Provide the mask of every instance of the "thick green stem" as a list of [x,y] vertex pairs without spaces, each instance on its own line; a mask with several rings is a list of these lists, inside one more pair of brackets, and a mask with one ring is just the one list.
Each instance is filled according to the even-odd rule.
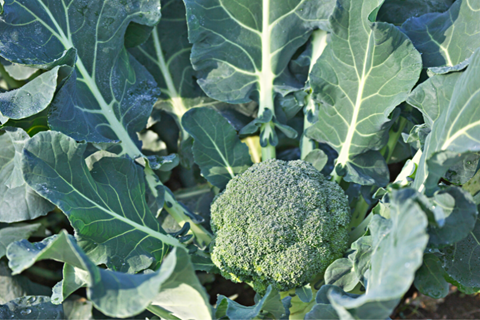
[[315,140],[308,138],[305,134],[306,130],[312,126],[315,122],[310,122],[312,115],[318,113],[318,107],[313,100],[311,94],[307,97],[308,103],[304,111],[304,125],[303,132],[300,143],[301,155],[301,159],[304,160],[309,153],[313,150],[318,148],[318,144]]
[[162,319],[171,320],[180,320],[180,319],[173,315],[171,313],[164,309],[158,306],[154,305],[149,305],[147,308],[147,310],[156,315]]
[[357,227],[350,232],[349,243],[349,245],[354,242],[358,239],[364,235],[371,220],[373,216],[373,212],[372,214],[368,215]]
[[332,176],[332,181],[338,182],[336,183],[340,185],[342,181],[343,177],[338,175],[335,168],[334,168],[331,174]]
[[[400,116],[398,123],[393,125],[389,133],[389,139],[387,143],[380,151],[380,152],[384,157],[387,163],[389,162],[392,156],[398,142],[405,127],[408,122],[407,118],[401,117]],[[409,110],[411,109],[407,109],[407,111]]]
[[352,230],[362,223],[363,220],[364,222],[365,217],[367,214],[370,207],[368,203],[365,200],[362,195],[360,195],[355,205],[352,216],[352,219],[349,225],[349,230]]
[[271,159],[275,159],[276,157],[276,149],[270,142],[275,135],[275,126],[274,124],[271,120],[270,122],[263,124],[261,128],[261,133],[260,135],[261,139],[265,139],[266,141],[266,146],[262,146],[262,161],[265,161]]
[[266,147],[262,147],[262,161],[265,161],[271,159],[275,159],[276,157],[276,148],[268,143]]

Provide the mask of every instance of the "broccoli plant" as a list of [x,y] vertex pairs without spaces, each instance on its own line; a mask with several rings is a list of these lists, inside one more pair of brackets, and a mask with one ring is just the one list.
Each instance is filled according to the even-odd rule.
[[320,172],[309,163],[301,160],[287,162],[272,159],[252,166],[245,172],[229,181],[224,191],[214,199],[211,209],[211,222],[215,237],[211,252],[211,258],[224,277],[239,281],[250,283],[257,292],[263,294],[269,285],[280,291],[286,291],[300,287],[314,280],[317,275],[322,274],[331,263],[342,256],[347,247],[349,237],[347,227],[350,221],[350,213],[347,198],[343,191],[335,182],[327,181]]
[[447,297],[451,284],[467,295],[480,292],[480,275],[478,210],[480,203],[480,4],[472,0],[104,0],[0,0],[0,319],[92,319],[109,317],[139,319],[389,319],[410,289],[436,299]]

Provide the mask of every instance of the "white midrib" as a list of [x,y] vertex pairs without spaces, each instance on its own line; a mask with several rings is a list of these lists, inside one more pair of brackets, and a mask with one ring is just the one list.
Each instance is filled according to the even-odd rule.
[[312,34],[312,48],[313,48],[310,67],[309,68],[309,76],[317,61],[323,52],[327,44],[327,32],[323,30],[317,29],[319,30],[315,30]]
[[[103,113],[116,135],[121,140],[124,151],[133,159],[134,159],[142,155],[142,153],[131,139],[128,133],[120,122],[115,116],[111,105],[107,104],[96,84],[86,69],[80,57],[77,57],[76,66],[83,77],[85,82],[97,100]],[[112,211],[104,208],[85,196],[71,185],[74,190],[83,198],[111,216],[153,237],[173,246],[182,246],[175,238],[163,234],[145,226],[143,226]],[[48,15],[58,31],[58,33],[53,30],[39,19],[44,25],[48,29],[54,34],[57,34],[59,39],[66,49],[73,48],[73,44],[60,27],[47,7],[40,1]]]
[[359,85],[351,122],[347,134],[347,136],[337,159],[337,164],[346,165],[349,160],[349,153],[353,136],[355,132],[359,113],[361,107],[363,94],[366,79],[366,66],[370,52],[370,47],[371,35],[369,35],[365,55],[362,73],[361,79],[360,77],[359,81]]
[[458,131],[447,140],[444,143],[441,148],[441,150],[446,150],[456,139],[464,134],[469,130],[475,127],[480,126],[480,121],[476,121],[464,127],[460,130]]
[[[113,111],[113,104],[108,104],[103,97],[94,79],[90,75],[86,69],[81,58],[77,55],[76,67],[82,76],[85,83],[91,91],[95,98],[98,102],[103,114],[106,118],[111,127],[121,142],[124,153],[128,154],[133,159],[143,155],[141,152],[132,140],[122,123],[118,120]],[[51,13],[48,7],[45,6],[42,1],[39,1],[48,15],[55,27],[58,33],[53,30],[40,19],[38,20],[53,33],[58,35],[58,38],[64,46],[66,50],[75,47],[71,41],[64,33],[62,28],[58,24],[56,20]]]
[[58,173],[58,177],[62,179],[65,183],[71,187],[74,192],[75,192],[82,198],[93,205],[97,208],[118,220],[122,221],[126,224],[131,226],[137,230],[139,230],[148,235],[152,237],[160,240],[164,242],[173,246],[181,246],[179,242],[174,238],[156,231],[152,229],[145,226],[139,224],[131,220],[120,215],[115,212],[105,208],[93,200],[87,197],[62,176]]
[[270,0],[262,0],[263,7],[262,8],[262,30],[261,34],[262,56],[262,68],[261,72],[257,72],[259,80],[260,97],[259,98],[259,115],[262,115],[266,109],[270,109],[274,114],[273,93],[273,83],[275,76],[272,71],[271,62],[271,48],[270,37],[271,33],[269,21],[270,5]]
[[176,89],[170,72],[168,68],[164,57],[159,39],[158,33],[156,28],[154,28],[152,33],[153,33],[154,46],[158,61],[158,65],[162,73],[167,86],[168,94],[171,99],[175,114],[177,114],[180,119],[187,110],[180,95],[178,93]]

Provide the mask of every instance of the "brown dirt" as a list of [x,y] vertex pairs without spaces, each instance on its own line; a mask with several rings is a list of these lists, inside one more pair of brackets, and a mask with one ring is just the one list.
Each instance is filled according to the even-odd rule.
[[480,319],[480,295],[467,295],[460,292],[453,286],[451,292],[446,298],[437,300],[427,297],[416,292],[409,298],[405,299],[403,303],[401,303],[392,316],[392,319]]

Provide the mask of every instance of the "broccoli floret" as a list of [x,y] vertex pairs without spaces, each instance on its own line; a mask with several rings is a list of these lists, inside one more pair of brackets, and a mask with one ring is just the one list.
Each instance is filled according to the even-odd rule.
[[348,236],[347,227],[350,221],[350,212],[346,195],[337,183],[329,181],[309,163],[301,160],[287,162],[273,159],[254,165],[245,172],[229,181],[224,191],[216,197],[211,208],[211,225],[216,237],[212,244],[211,258],[224,277],[233,281],[250,283],[257,292],[263,293],[270,284],[280,291],[285,291],[304,285],[323,272],[335,259],[340,258],[347,248]]

